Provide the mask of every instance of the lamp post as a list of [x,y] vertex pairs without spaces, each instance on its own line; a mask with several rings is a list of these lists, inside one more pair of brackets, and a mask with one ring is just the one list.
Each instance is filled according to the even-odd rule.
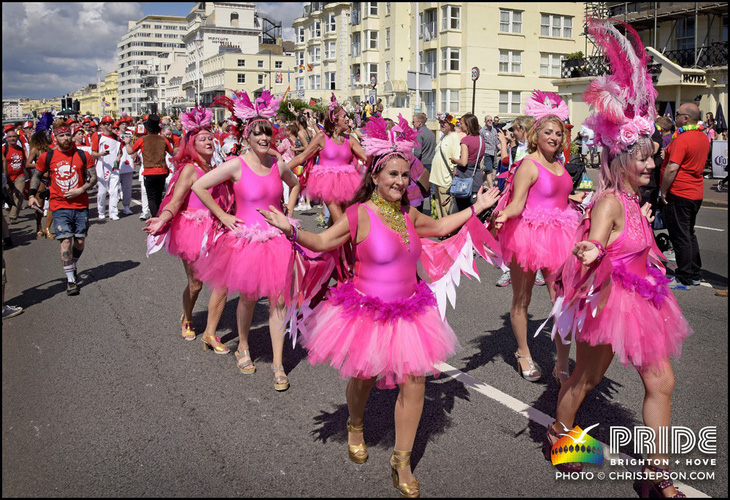
[[100,79],[100,75],[102,70],[97,66],[96,73],[97,71],[97,81],[98,101],[98,105],[99,115],[103,117],[103,111],[101,101],[101,92]]
[[[135,101],[134,103],[135,117],[139,116],[139,97],[137,91],[139,90],[139,86],[135,84],[135,90],[134,97]],[[137,84],[137,80],[139,73],[139,66],[134,64],[133,68],[135,77],[134,79],[134,83]]]
[[198,30],[195,38],[196,52],[196,64],[197,68],[196,75],[196,106],[200,105],[200,52],[203,40],[202,31]]

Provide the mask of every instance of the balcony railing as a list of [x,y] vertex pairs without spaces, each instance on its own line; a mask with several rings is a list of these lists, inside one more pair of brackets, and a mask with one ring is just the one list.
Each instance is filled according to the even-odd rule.
[[[601,76],[610,73],[610,68],[606,56],[594,56],[582,58],[563,60],[561,64],[561,78],[571,78],[597,76]],[[652,76],[653,83],[656,83],[661,72],[661,64],[654,63],[652,59],[648,66],[648,71]]]
[[697,51],[697,59],[695,60],[695,48],[667,51],[662,54],[673,62],[682,67],[689,68],[695,67],[702,68],[716,66],[727,66],[728,56],[728,42],[716,42],[706,46],[700,47]]

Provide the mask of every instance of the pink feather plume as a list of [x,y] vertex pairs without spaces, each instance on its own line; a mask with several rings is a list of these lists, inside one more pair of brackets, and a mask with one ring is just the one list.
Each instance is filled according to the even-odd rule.
[[187,133],[195,133],[202,129],[210,126],[213,118],[212,112],[208,109],[199,106],[194,108],[190,111],[182,114],[180,118],[183,127]]
[[538,120],[549,115],[556,115],[562,122],[569,118],[569,110],[567,105],[560,96],[554,93],[546,92],[535,90],[531,96],[526,100],[525,105],[524,112]]

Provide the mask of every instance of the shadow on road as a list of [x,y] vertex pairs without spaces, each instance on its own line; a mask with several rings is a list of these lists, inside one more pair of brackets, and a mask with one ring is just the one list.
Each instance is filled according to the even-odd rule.
[[[456,398],[469,401],[469,392],[461,382],[449,378],[437,379],[429,376],[426,380],[425,401],[424,408],[412,453],[411,462],[414,470],[425,451],[428,443],[434,436],[442,434],[452,426],[450,414],[454,409]],[[393,448],[395,443],[395,432],[394,411],[398,390],[382,390],[374,387],[366,405],[364,419],[364,433],[366,445],[370,447]],[[344,449],[347,442],[346,422],[349,415],[347,404],[343,403],[332,412],[322,411],[313,420],[318,427],[311,432],[315,440],[326,443],[329,439],[341,444]]]

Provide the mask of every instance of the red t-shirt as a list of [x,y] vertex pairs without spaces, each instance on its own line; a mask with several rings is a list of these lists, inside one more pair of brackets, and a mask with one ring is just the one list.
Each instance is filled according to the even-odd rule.
[[[64,209],[84,209],[89,207],[89,198],[86,192],[74,198],[66,199],[63,194],[69,190],[82,187],[85,182],[85,173],[80,155],[86,155],[86,162],[87,168],[94,168],[94,161],[91,155],[73,146],[70,150],[65,152],[58,149],[54,150],[50,165],[50,196],[49,201],[51,210]],[[37,170],[43,174],[46,170],[46,156],[50,153],[42,153],[36,164]]]
[[669,162],[679,164],[679,170],[668,192],[673,195],[692,200],[702,200],[704,184],[703,173],[710,148],[710,141],[702,131],[696,130],[690,130],[682,133],[670,143],[665,152],[665,157],[662,167],[662,177]]
[[26,161],[26,157],[25,152],[22,147],[15,146],[14,147],[7,144],[3,147],[3,151],[7,166],[9,182],[12,182],[19,177],[24,174],[24,169]]

